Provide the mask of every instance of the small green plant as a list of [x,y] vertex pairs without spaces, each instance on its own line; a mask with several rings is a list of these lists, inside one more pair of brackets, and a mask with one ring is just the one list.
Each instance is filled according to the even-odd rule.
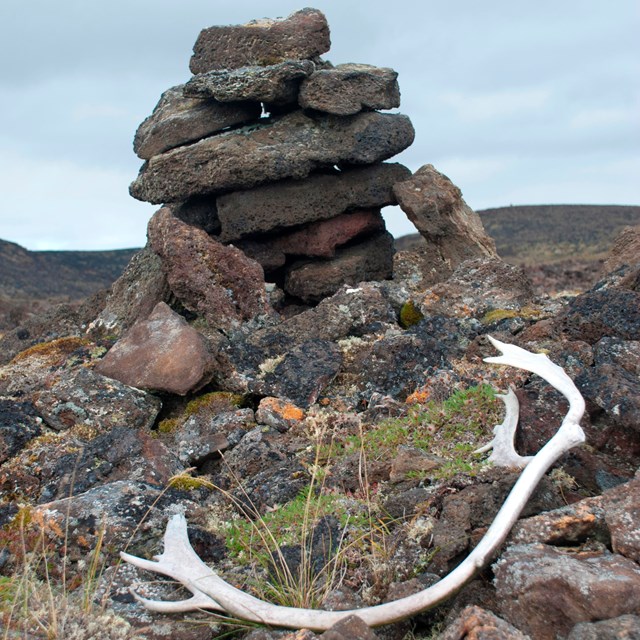
[[490,385],[482,384],[455,393],[443,402],[431,401],[412,405],[405,416],[387,420],[360,434],[346,437],[335,444],[336,451],[343,455],[351,454],[363,449],[370,459],[393,459],[400,445],[408,445],[422,449],[448,461],[430,474],[437,479],[449,478],[458,473],[474,473],[480,466],[473,451],[490,439],[493,426],[501,421],[503,409]]

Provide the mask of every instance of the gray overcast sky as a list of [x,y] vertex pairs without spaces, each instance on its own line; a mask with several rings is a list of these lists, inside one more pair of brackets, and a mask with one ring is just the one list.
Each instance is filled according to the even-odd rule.
[[[398,71],[402,97],[401,112],[410,116],[416,129],[416,142],[397,159],[414,170],[428,162],[449,176],[462,190],[466,201],[475,209],[513,204],[577,203],[602,204],[640,204],[640,7],[638,0],[448,0],[367,0],[309,0],[308,4],[325,12],[331,29],[332,49],[324,57],[334,63],[358,62],[390,67]],[[243,23],[254,18],[285,16],[306,5],[295,0],[28,0],[0,0],[0,237],[33,249],[109,249],[144,245],[147,220],[156,207],[131,199],[127,191],[141,164],[131,150],[135,128],[152,110],[163,90],[188,80],[190,51],[200,30],[211,25]],[[392,209],[386,220],[395,236],[413,231],[401,212]]]

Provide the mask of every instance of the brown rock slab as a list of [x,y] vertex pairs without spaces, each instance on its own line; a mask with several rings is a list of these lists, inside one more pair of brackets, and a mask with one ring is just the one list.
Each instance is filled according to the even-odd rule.
[[460,264],[446,281],[434,285],[422,293],[418,301],[420,311],[425,315],[437,314],[452,317],[482,316],[492,310],[518,310],[532,303],[534,294],[531,284],[521,268],[504,262],[496,257],[485,257],[465,261]]
[[298,100],[301,107],[308,108],[337,115],[352,115],[364,109],[392,109],[400,106],[400,93],[397,81],[397,72],[388,68],[379,68],[371,65],[350,63],[338,65],[331,69],[322,69],[314,73],[302,83]]
[[205,232],[180,221],[166,207],[159,210],[150,221],[148,232],[150,245],[161,258],[164,271],[172,291],[186,308],[204,317],[213,327],[230,329],[249,319],[272,312],[267,300],[263,271],[259,264],[249,258],[240,250],[232,246],[224,246],[212,238]]
[[389,158],[408,147],[414,140],[414,130],[409,119],[404,115],[368,112],[346,117],[323,115],[313,118],[299,110],[263,124],[231,131],[204,139],[186,147],[181,147],[153,157],[143,166],[139,175],[130,188],[131,195],[138,199],[155,203],[183,201],[192,196],[234,190],[247,189],[266,182],[290,178],[304,178],[315,169],[341,164],[372,164]]
[[640,225],[633,227],[625,227],[621,233],[617,236],[611,249],[610,254],[603,264],[603,271],[607,273],[611,272],[625,265],[633,266],[640,261]]
[[325,640],[375,640],[380,637],[364,622],[357,615],[352,615],[339,621],[328,630],[319,637]]
[[410,179],[394,185],[394,192],[402,209],[427,241],[434,256],[434,267],[441,269],[443,273],[451,272],[457,265],[466,260],[479,257],[497,257],[495,243],[486,233],[479,216],[463,201],[461,190],[430,164],[422,166]]
[[329,29],[325,16],[316,9],[306,8],[292,14],[286,19],[265,19],[252,21],[244,25],[216,26],[202,30],[194,46],[194,53],[190,62],[190,70],[195,74],[206,72],[215,69],[232,69],[250,65],[268,65],[288,59],[298,60],[311,59],[328,51],[330,47],[330,36]]
[[571,553],[552,547],[540,544],[511,546],[494,566],[496,591],[501,613],[507,620],[532,637],[541,640],[554,640],[560,636],[566,636],[577,623],[597,621],[640,612],[640,567],[633,561],[616,554],[591,552]]
[[225,103],[210,99],[202,99],[210,96],[191,96],[185,94],[185,85],[178,85],[165,91],[150,116],[144,120],[137,130],[134,139],[134,150],[138,157],[145,159],[183,145],[194,142],[222,130],[227,127],[249,122],[260,117],[262,107],[257,103],[248,101]]
[[286,256],[297,256],[331,258],[335,256],[337,247],[343,245],[360,236],[383,230],[386,226],[379,210],[356,210],[330,219],[311,223],[296,231],[261,241],[247,240],[238,242],[237,246],[262,265],[266,271],[285,265]]
[[287,273],[284,288],[286,292],[307,302],[318,301],[334,293],[344,284],[354,285],[363,281],[385,280],[391,277],[393,264],[393,237],[388,232],[384,231],[358,244],[338,250],[334,259],[294,263]]
[[438,636],[438,640],[530,640],[527,636],[510,624],[489,611],[477,606],[469,606],[464,608],[452,623]]
[[147,319],[139,320],[110,350],[96,368],[98,372],[132,387],[184,395],[208,382],[211,376],[213,363],[204,338],[164,302],[159,302]]
[[348,210],[359,208],[377,208],[397,203],[392,188],[394,183],[409,176],[411,172],[405,167],[396,163],[383,163],[371,166],[346,169],[337,173],[326,173],[313,174],[303,180],[286,180],[244,191],[239,191],[220,196],[217,200],[218,214],[222,228],[220,238],[224,242],[235,241],[245,236],[298,225],[334,217]]
[[184,85],[185,95],[195,98],[212,98],[222,103],[238,101],[253,101],[257,104],[261,102],[279,105],[294,103],[298,97],[299,87],[303,79],[313,73],[315,67],[314,63],[308,60],[297,61],[288,60],[274,65],[264,66],[254,66],[231,69],[214,70],[195,76]]
[[611,544],[613,551],[639,563],[640,563],[640,475],[629,482],[620,485],[606,492],[603,496],[603,505],[605,513],[605,519],[611,538]]

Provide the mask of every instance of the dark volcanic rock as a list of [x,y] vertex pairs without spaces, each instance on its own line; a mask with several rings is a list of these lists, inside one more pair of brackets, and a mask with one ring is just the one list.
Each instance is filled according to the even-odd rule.
[[315,402],[322,391],[333,379],[340,369],[342,360],[339,348],[331,342],[320,340],[309,340],[297,346],[293,347],[275,367],[272,371],[267,371],[263,379],[265,392],[269,395],[285,398],[302,407],[307,407]]
[[616,554],[587,552],[579,553],[568,553],[559,549],[540,544],[510,546],[494,566],[497,595],[501,612],[507,620],[534,638],[541,640],[554,640],[559,636],[566,636],[576,623],[606,619],[640,612],[640,569],[636,563]]
[[101,432],[109,430],[117,426],[125,426],[131,428],[151,428],[161,407],[161,401],[155,397],[100,374],[88,368],[81,367],[76,369],[63,370],[57,374],[49,388],[38,393],[35,402],[35,406],[48,425],[57,430],[63,430],[78,425]]
[[179,85],[165,91],[150,116],[139,126],[134,138],[134,150],[138,157],[146,159],[169,150],[201,139],[228,127],[248,122],[260,117],[261,107],[257,102],[239,102],[223,104],[215,100],[189,97],[184,90],[186,85]]
[[627,340],[636,340],[640,334],[640,292],[614,288],[591,291],[577,297],[571,301],[565,313],[560,316],[556,322],[563,332],[569,339],[580,340],[593,344],[605,336],[621,338]]
[[41,434],[42,421],[35,411],[31,402],[21,402],[0,397],[0,465],[17,454],[31,440]]
[[424,165],[409,179],[394,185],[394,192],[402,209],[427,241],[433,254],[433,268],[446,275],[462,262],[469,259],[481,257],[497,257],[495,243],[486,233],[479,217],[464,201],[460,190],[447,177],[440,173],[431,165]]
[[214,69],[231,69],[251,65],[268,65],[288,59],[298,60],[314,58],[329,50],[330,46],[329,28],[324,15],[316,9],[307,8],[291,14],[288,18],[276,20],[266,19],[252,21],[244,25],[216,26],[202,30],[194,46],[194,53],[190,62],[190,70],[195,74],[206,72]]
[[198,227],[210,235],[216,236],[220,235],[221,227],[217,211],[216,197],[212,196],[196,196],[180,203],[174,203],[169,206],[173,215],[180,220],[192,226]]
[[344,284],[354,285],[363,281],[385,280],[391,277],[393,266],[393,237],[385,231],[357,244],[338,250],[334,259],[326,261],[315,261],[294,263],[287,271],[284,287],[286,292],[307,302],[318,301],[334,293]]
[[247,189],[269,181],[306,177],[312,170],[341,163],[352,164],[370,164],[390,158],[413,143],[414,130],[407,116],[369,112],[343,118],[328,115],[312,118],[297,110],[265,124],[233,131],[204,139],[187,147],[175,149],[150,159],[142,168],[130,191],[135,198],[155,203],[182,201],[191,196],[237,189]]
[[224,195],[217,199],[218,213],[222,227],[220,238],[223,242],[236,241],[244,236],[331,218],[348,210],[359,208],[377,208],[397,203],[391,187],[394,183],[409,176],[411,172],[405,167],[396,163],[386,163],[366,167],[350,168],[338,173],[326,174],[314,174],[303,180],[286,180],[245,191],[240,191]]
[[203,230],[192,227],[176,219],[166,207],[159,210],[150,221],[148,232],[150,245],[162,260],[162,267],[173,293],[186,308],[202,316],[214,327],[228,329],[237,326],[243,321],[272,312],[266,297],[263,271],[259,264],[248,258],[238,249],[232,246],[224,246],[206,234]]
[[274,65],[264,66],[250,66],[234,69],[213,70],[193,77],[184,87],[185,95],[198,98],[213,98],[219,102],[250,101],[261,102],[277,105],[289,104],[296,101],[300,82],[314,71],[315,65],[310,60],[296,61],[288,60]]
[[624,340],[604,337],[593,346],[594,364],[576,379],[576,384],[583,395],[596,405],[605,411],[612,421],[622,426],[640,431],[640,340]]
[[397,72],[388,68],[380,68],[369,65],[352,63],[338,65],[334,68],[318,70],[302,83],[300,90],[299,101],[300,106],[338,115],[352,115],[364,109],[391,109],[400,106],[400,93],[397,81]]
[[97,372],[136,388],[184,395],[201,387],[209,381],[212,375],[213,360],[203,336],[187,324],[184,318],[173,311],[164,302],[160,302],[146,319],[139,320],[110,350],[95,368]]

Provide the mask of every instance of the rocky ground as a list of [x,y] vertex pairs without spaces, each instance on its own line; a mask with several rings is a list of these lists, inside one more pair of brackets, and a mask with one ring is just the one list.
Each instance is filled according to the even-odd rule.
[[[640,273],[638,228],[623,232],[594,285],[579,295],[539,295],[522,269],[504,262],[456,186],[429,164],[415,172],[381,161],[410,141],[410,122],[375,112],[395,104],[394,75],[361,68],[330,68],[316,59],[328,48],[328,28],[321,13],[309,8],[282,21],[202,31],[192,61],[197,99],[180,87],[166,95],[136,137],[138,153],[149,156],[132,191],[165,204],[149,222],[149,242],[107,294],[77,307],[62,306],[26,320],[0,339],[0,601],[5,637],[206,640],[232,632],[252,640],[414,638],[636,638],[640,624],[640,341]],[[168,517],[184,513],[194,551],[229,582],[262,598],[292,606],[345,610],[396,600],[436,583],[463,560],[483,536],[517,478],[517,471],[494,466],[474,451],[489,441],[504,409],[494,394],[514,385],[522,414],[515,445],[522,456],[536,453],[558,429],[568,408],[563,396],[535,375],[482,361],[496,353],[486,335],[547,355],[566,370],[586,400],[585,444],[564,455],[540,483],[504,545],[465,587],[429,612],[372,630],[353,615],[324,632],[275,630],[207,613],[151,613],[131,593],[171,601],[189,597],[174,583],[119,560],[120,550],[148,559],[161,552]],[[378,215],[383,203],[399,203],[427,241],[426,248],[394,252]],[[233,113],[218,111],[223,91],[234,91],[231,102],[268,102],[278,114],[256,128],[232,129],[226,118],[256,118],[255,103]],[[205,109],[205,122],[226,122],[220,132],[176,125],[186,114],[195,119]],[[269,53],[258,70],[234,59],[251,43],[253,64]],[[237,71],[220,75],[216,55]],[[204,137],[196,142],[180,138],[185,130]],[[262,160],[243,163],[251,148]]]

